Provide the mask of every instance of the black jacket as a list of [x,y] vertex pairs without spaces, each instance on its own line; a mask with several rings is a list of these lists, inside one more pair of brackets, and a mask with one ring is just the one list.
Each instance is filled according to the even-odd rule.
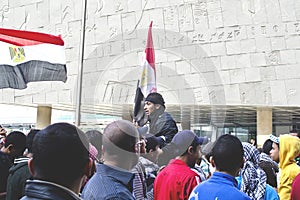
[[28,162],[29,158],[25,157],[15,158],[14,164],[9,170],[9,175],[7,181],[7,191],[6,200],[13,200],[20,199],[24,194],[25,185],[26,181],[32,177],[29,171],[28,166]]
[[[179,131],[178,130],[176,123],[170,114],[166,112],[163,112],[163,113],[151,116],[149,121],[150,123],[150,128],[149,132],[157,137],[163,136],[165,137],[165,141],[166,143],[170,143],[175,134]],[[165,145],[160,145],[163,146]]]
[[26,182],[25,189],[25,196],[20,200],[83,200],[73,192],[70,190],[64,187],[54,183],[38,180],[29,180]]
[[7,183],[7,179],[9,174],[9,169],[12,165],[12,163],[7,154],[4,153],[0,151],[0,193],[5,192],[6,192]]

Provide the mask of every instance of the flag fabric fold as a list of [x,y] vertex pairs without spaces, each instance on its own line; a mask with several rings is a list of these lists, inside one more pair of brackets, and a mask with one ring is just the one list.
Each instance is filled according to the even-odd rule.
[[0,83],[0,88],[6,88],[23,89],[27,87],[27,83],[39,81],[61,81],[66,82],[67,78],[66,61],[64,47],[64,42],[61,37],[48,34],[35,32],[0,28],[0,72],[1,76]]
[[148,31],[148,35],[147,39],[146,46],[142,59],[142,70],[141,81],[138,82],[138,86],[136,91],[134,109],[134,121],[138,123],[139,126],[143,126],[147,121],[147,117],[144,112],[144,100],[147,96],[150,93],[155,92],[157,91],[156,82],[155,56],[153,43],[152,34],[152,20],[151,22]]

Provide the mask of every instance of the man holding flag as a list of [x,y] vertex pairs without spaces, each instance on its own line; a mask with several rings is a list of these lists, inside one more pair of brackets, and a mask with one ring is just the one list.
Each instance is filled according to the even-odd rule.
[[[176,123],[172,117],[169,113],[165,112],[165,103],[163,98],[161,94],[157,93],[156,80],[155,57],[153,45],[152,34],[152,21],[149,27],[146,48],[144,53],[142,66],[143,66],[141,81],[138,86],[136,93],[135,101],[134,114],[134,122],[139,126],[144,126],[149,121],[149,127],[147,131],[160,139],[160,147],[163,147],[165,144],[170,142],[174,136],[178,131]],[[145,127],[142,127],[144,133],[145,131]]]
[[149,125],[149,133],[150,133],[160,138],[160,147],[162,148],[166,143],[170,143],[174,136],[178,131],[178,129],[176,123],[172,117],[169,113],[165,112],[165,103],[163,98],[161,94],[157,93],[151,93],[146,97],[145,102],[144,111],[148,117]]

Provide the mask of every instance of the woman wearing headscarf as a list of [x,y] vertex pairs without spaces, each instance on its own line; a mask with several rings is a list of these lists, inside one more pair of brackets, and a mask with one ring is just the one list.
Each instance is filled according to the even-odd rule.
[[244,157],[245,161],[244,166],[241,170],[240,174],[240,178],[238,178],[239,183],[240,187],[240,190],[247,194],[251,199],[256,200],[279,200],[278,194],[277,194],[276,190],[269,185],[267,183],[267,177],[264,171],[260,168],[258,164],[260,159],[260,154],[258,150],[252,145],[248,143],[242,143],[244,152]]

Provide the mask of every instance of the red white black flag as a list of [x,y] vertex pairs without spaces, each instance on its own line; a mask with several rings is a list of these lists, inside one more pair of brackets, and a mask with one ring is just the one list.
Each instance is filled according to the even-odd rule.
[[147,119],[144,112],[144,100],[147,96],[149,93],[158,91],[157,90],[156,83],[156,78],[155,57],[153,44],[152,35],[152,22],[151,22],[148,30],[148,34],[146,46],[142,60],[142,71],[141,80],[138,85],[136,92],[134,110],[134,119],[140,126],[144,125],[147,121]]
[[67,80],[66,59],[65,60],[64,42],[61,37],[42,33],[27,31],[0,28],[0,72],[1,76],[0,83],[0,88],[7,88],[22,89],[26,88],[28,82],[43,81],[61,81],[65,82]]

